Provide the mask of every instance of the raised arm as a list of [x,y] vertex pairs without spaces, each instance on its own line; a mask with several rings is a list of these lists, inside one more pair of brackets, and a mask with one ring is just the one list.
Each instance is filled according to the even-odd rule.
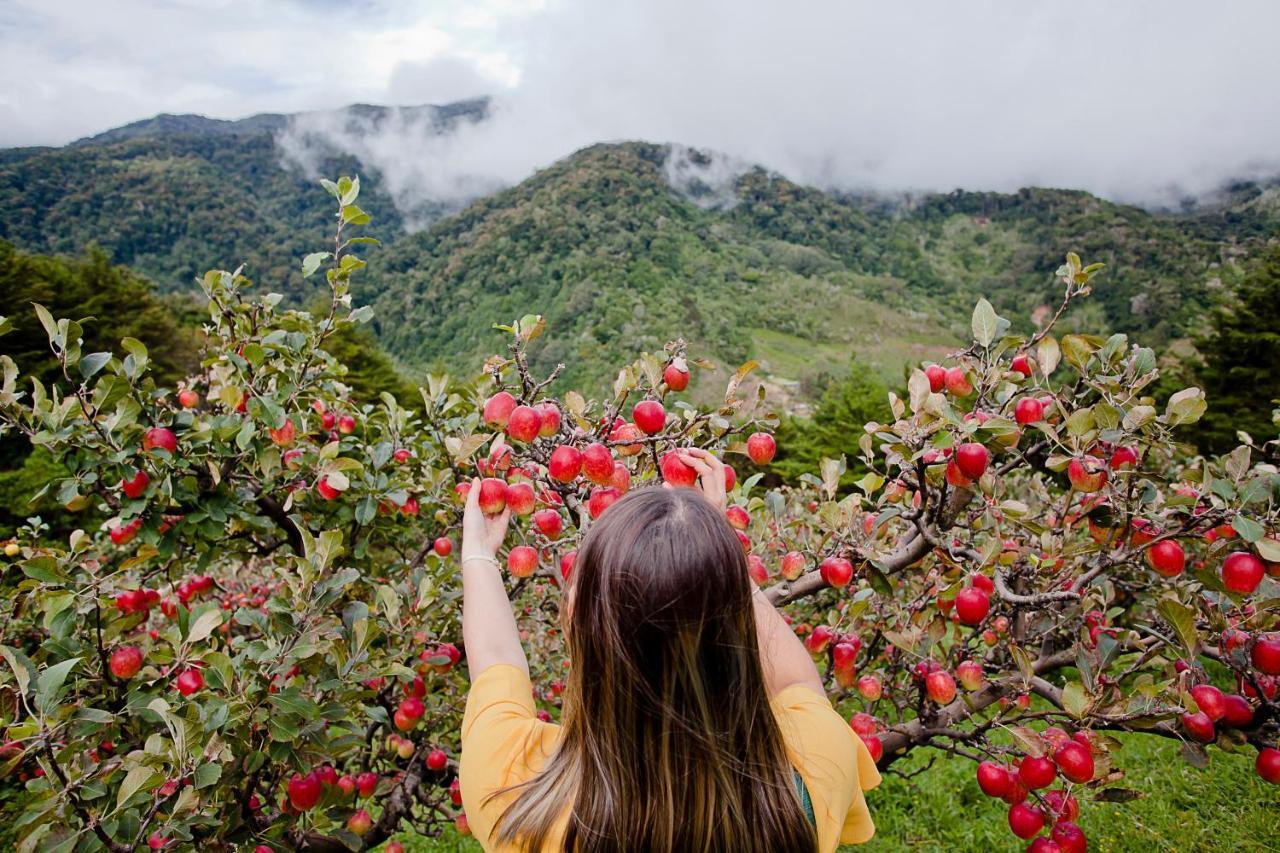
[[[757,638],[768,692],[771,697],[789,686],[802,685],[824,694],[821,678],[816,666],[800,640],[761,590],[755,588],[753,592],[753,604],[757,630]],[[726,507],[725,465],[712,454],[700,449],[691,448],[680,452],[680,459],[698,472],[701,492],[722,512]]]
[[469,672],[472,679],[494,664],[510,664],[528,672],[528,663],[520,641],[518,629],[502,578],[497,555],[508,527],[509,509],[496,516],[486,516],[479,507],[479,479],[472,481],[464,512],[462,546],[463,604],[462,627]]

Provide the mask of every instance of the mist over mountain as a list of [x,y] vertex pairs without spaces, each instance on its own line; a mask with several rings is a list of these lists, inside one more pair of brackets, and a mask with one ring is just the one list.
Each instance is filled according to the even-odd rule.
[[1194,336],[1208,307],[1238,275],[1240,261],[1278,234],[1280,187],[1275,181],[1236,181],[1177,209],[1146,209],[1107,201],[1083,191],[1028,188],[1013,192],[862,192],[805,185],[762,165],[719,151],[676,143],[630,142],[590,145],[524,177],[496,172],[485,143],[503,123],[501,103],[482,98],[438,106],[352,106],[333,111],[258,115],[232,122],[190,115],[160,115],[54,148],[11,149],[0,154],[0,237],[32,252],[77,253],[94,242],[112,258],[152,278],[161,291],[184,292],[205,269],[245,264],[249,276],[303,304],[318,285],[300,279],[297,261],[329,240],[332,214],[315,181],[322,176],[361,174],[362,202],[386,247],[370,253],[369,283],[358,296],[378,308],[375,329],[384,345],[415,374],[435,366],[470,370],[491,345],[485,333],[491,323],[538,310],[558,332],[537,356],[546,366],[568,359],[572,381],[599,383],[625,353],[683,336],[723,364],[759,358],[781,393],[810,396],[855,353],[890,382],[900,377],[903,365],[940,354],[962,338],[973,300],[984,293],[1023,330],[1056,298],[1051,274],[1068,250],[1110,266],[1099,292],[1064,326],[1139,333],[1148,344],[1172,343]]

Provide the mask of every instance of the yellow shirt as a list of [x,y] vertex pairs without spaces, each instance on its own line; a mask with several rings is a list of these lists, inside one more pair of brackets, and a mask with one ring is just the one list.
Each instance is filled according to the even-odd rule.
[[[496,821],[516,793],[482,804],[492,791],[530,779],[544,764],[554,749],[561,727],[537,720],[530,679],[519,667],[499,663],[482,671],[471,685],[463,721],[460,783],[463,803],[471,829],[486,851],[499,851],[489,841]],[[871,838],[875,830],[862,792],[878,785],[881,778],[866,747],[822,694],[798,684],[781,691],[770,701],[782,734],[788,759],[801,775],[811,797],[821,853],[835,850],[839,843],[863,843]],[[567,812],[553,835],[552,850],[560,850],[568,820]]]

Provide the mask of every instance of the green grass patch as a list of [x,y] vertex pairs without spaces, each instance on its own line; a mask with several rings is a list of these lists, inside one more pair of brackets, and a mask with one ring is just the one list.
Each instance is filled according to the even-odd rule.
[[[1263,782],[1253,771],[1254,751],[1231,754],[1212,748],[1210,765],[1201,771],[1183,762],[1176,742],[1148,736],[1120,735],[1123,747],[1115,762],[1128,776],[1120,785],[1141,791],[1141,799],[1122,804],[1099,803],[1082,796],[1080,824],[1089,838],[1090,851],[1146,853],[1157,851],[1201,851],[1205,853],[1248,853],[1275,850],[1280,819],[1280,789]],[[1008,831],[1005,805],[982,795],[974,779],[974,763],[924,749],[895,766],[908,774],[934,759],[933,767],[911,780],[887,775],[881,787],[869,793],[869,803],[877,828],[877,835],[867,846],[841,848],[876,853],[892,851],[1022,851],[1027,846]],[[479,845],[450,831],[438,839],[398,836],[408,851],[442,851],[448,853],[480,851]]]

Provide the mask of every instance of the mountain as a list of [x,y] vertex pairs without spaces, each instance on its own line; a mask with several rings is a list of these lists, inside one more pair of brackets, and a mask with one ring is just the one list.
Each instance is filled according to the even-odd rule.
[[890,382],[900,381],[903,364],[937,356],[968,338],[969,315],[978,296],[985,295],[1024,333],[1062,298],[1052,276],[1068,250],[1109,265],[1093,298],[1064,317],[1063,328],[1137,333],[1145,343],[1164,344],[1194,334],[1221,284],[1238,276],[1238,260],[1275,235],[1280,221],[1261,187],[1242,187],[1215,207],[1159,214],[1076,191],[1029,189],[1013,194],[957,192],[896,200],[819,191],[756,167],[725,181],[714,156],[673,146],[624,143],[592,146],[395,244],[378,260],[375,285],[365,295],[377,307],[377,332],[387,347],[408,365],[473,365],[496,345],[487,325],[536,310],[549,318],[549,341],[535,353],[542,370],[564,361],[571,381],[602,383],[629,354],[682,335],[730,366],[755,357],[784,389],[797,387],[810,399],[843,370],[851,352]]
[[1151,345],[1182,344],[1200,331],[1207,311],[1239,277],[1243,261],[1280,235],[1280,185],[1242,182],[1185,209],[1154,211],[1110,202],[1080,191],[1032,188],[1009,194],[964,191],[892,197],[820,190],[710,152],[639,142],[594,145],[549,166],[520,183],[469,202],[404,192],[405,179],[376,158],[378,135],[406,127],[441,136],[487,117],[490,104],[484,99],[449,105],[395,108],[361,105],[321,113],[260,115],[236,121],[164,114],[61,147],[0,150],[0,236],[29,252],[76,253],[96,242],[109,258],[151,278],[161,292],[183,292],[204,269],[246,263],[249,276],[301,303],[315,294],[297,273],[300,256],[326,244],[331,221],[329,199],[314,186],[318,175],[362,174],[362,206],[374,216],[373,232],[388,245],[373,253],[361,297],[379,310],[375,330],[384,345],[413,372],[440,365],[470,370],[501,342],[489,326],[534,311],[548,316],[549,332],[534,354],[543,369],[564,361],[569,381],[603,384],[632,353],[681,336],[728,367],[756,357],[783,400],[815,399],[855,354],[889,383],[900,381],[904,364],[938,356],[967,338],[969,311],[984,294],[1023,332],[1061,297],[1051,275],[1069,250],[1109,265],[1094,297],[1065,317],[1064,328],[1132,332]]
[[[303,299],[310,292],[297,275],[299,256],[328,241],[331,215],[327,197],[315,187],[319,175],[367,173],[365,166],[310,129],[320,127],[349,135],[376,134],[388,121],[415,122],[445,134],[461,123],[483,120],[488,108],[486,99],[447,105],[394,108],[358,104],[331,112],[288,115],[264,114],[232,122],[193,116],[160,115],[57,148],[24,148],[0,152],[0,237],[33,252],[74,253],[95,242],[115,261],[153,278],[162,291],[186,290],[192,279],[209,268],[247,263],[247,274],[276,288],[290,288]],[[366,181],[364,201],[377,214],[379,232],[392,238],[402,227],[401,214],[376,174]],[[287,130],[305,147],[306,164],[289,159],[279,143]]]

